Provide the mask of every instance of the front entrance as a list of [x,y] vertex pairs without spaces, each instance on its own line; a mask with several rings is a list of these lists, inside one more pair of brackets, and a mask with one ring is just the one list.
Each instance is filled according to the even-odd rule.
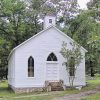
[[49,55],[47,59],[46,70],[46,82],[47,80],[51,81],[55,81],[59,80],[59,71],[58,60],[55,54],[53,53],[49,54]]
[[51,81],[55,81],[59,80],[59,68],[57,63],[47,63],[46,66],[46,80]]

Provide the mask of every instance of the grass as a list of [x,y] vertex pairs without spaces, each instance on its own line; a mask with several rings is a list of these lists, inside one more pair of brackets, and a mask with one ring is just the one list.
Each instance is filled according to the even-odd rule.
[[97,94],[89,96],[83,98],[82,100],[100,100],[100,93]]
[[11,96],[10,97],[14,95],[15,95],[12,91],[8,89],[7,82],[8,81],[2,81],[0,84],[0,98],[3,97],[7,96],[7,97]]
[[92,79],[87,80],[88,86],[86,87],[90,87],[87,89],[92,89],[96,87],[96,86],[100,86],[100,74],[96,74],[94,78]]
[[[41,96],[31,96],[34,94],[40,94],[40,92],[36,93],[28,93],[20,94],[16,94],[12,91],[8,89],[8,84],[6,80],[4,82],[3,80],[0,84],[0,100],[47,100],[47,99],[50,100],[54,97],[52,95],[48,95],[44,96],[45,95]],[[15,97],[25,96],[29,96],[30,94],[30,97],[17,98]],[[43,94],[46,92],[41,93]],[[3,98],[4,99],[2,99],[2,98]]]
[[87,84],[87,86],[83,87],[82,90],[78,91],[80,90],[74,90],[76,89],[72,90],[68,89],[61,94],[60,95],[62,96],[66,94],[74,94],[85,91],[91,90],[96,88],[96,86],[100,86],[100,74],[96,74],[94,78],[92,79],[90,79],[86,80]]
[[[68,89],[65,91],[63,91],[59,93],[55,94],[51,94],[47,93],[49,95],[37,96],[31,96],[35,93],[21,94],[16,94],[10,90],[8,89],[8,85],[6,80],[1,82],[0,85],[0,98],[4,98],[1,100],[52,100],[52,98],[60,96],[64,96],[66,94],[73,94],[88,90],[92,90],[93,89],[97,86],[99,85],[100,87],[100,75],[97,74],[95,78],[93,79],[87,80],[88,85],[85,87],[81,89],[83,90],[78,91],[80,90],[72,90]],[[99,100],[97,99],[100,98],[100,95],[99,97],[100,94],[95,94],[96,95],[92,95],[84,98],[81,100],[89,100],[91,99],[89,98],[94,98],[90,100]],[[30,94],[30,97],[16,98],[15,97],[25,96],[29,96]],[[46,93],[44,92],[40,93],[42,94]],[[36,92],[35,94],[37,94]]]
[[40,97],[36,96],[37,97],[32,96],[34,97],[29,97],[19,98],[15,98],[7,97],[9,98],[5,97],[1,100],[52,100],[53,96],[38,96]]
[[[87,89],[93,89],[97,86],[100,86],[100,74],[96,74],[94,79],[88,80],[87,81],[89,85],[88,87],[90,87]],[[82,100],[100,100],[100,93],[96,93],[98,94],[94,94],[89,96],[84,97]]]

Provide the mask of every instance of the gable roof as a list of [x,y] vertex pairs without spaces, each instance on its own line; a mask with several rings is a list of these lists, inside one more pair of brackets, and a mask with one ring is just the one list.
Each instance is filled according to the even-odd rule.
[[[21,46],[23,45],[32,39],[36,37],[46,31],[50,29],[50,28],[54,28],[55,29],[61,34],[66,37],[73,42],[75,41],[63,32],[59,30],[59,29],[52,25],[51,26],[41,31],[35,35],[34,35],[30,38],[25,41],[14,48],[10,53],[8,57],[8,61],[13,52]],[[82,49],[86,52],[88,51],[83,47],[81,46]]]

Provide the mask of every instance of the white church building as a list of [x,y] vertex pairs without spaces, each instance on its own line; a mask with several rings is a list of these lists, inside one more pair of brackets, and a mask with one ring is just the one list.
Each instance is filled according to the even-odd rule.
[[[30,38],[13,49],[10,54],[8,58],[8,86],[16,92],[27,92],[38,91],[42,91],[45,89],[50,90],[55,90],[64,89],[68,86],[69,86],[69,81],[68,74],[66,70],[66,66],[63,65],[64,59],[60,52],[61,50],[63,41],[65,41],[67,44],[67,48],[71,50],[72,46],[73,45],[69,44],[75,41],[72,39],[64,33],[55,27],[56,25],[56,20],[55,16],[46,15],[44,19],[44,30],[35,35]],[[81,62],[76,72],[74,84],[74,86],[84,86],[86,85],[85,80],[85,54],[87,51],[82,46],[81,48],[81,52],[84,57]]]

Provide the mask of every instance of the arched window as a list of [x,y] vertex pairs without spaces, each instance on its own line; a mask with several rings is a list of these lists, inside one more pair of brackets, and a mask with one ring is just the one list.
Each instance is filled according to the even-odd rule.
[[57,58],[54,53],[53,53],[49,54],[49,55],[47,59],[47,61],[57,61]]
[[34,77],[34,60],[32,56],[30,56],[28,60],[28,77]]

